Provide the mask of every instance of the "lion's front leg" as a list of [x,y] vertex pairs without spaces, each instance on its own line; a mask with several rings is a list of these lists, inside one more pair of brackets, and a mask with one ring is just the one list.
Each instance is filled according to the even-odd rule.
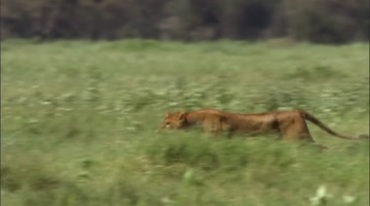
[[225,132],[228,137],[231,137],[231,127],[227,122],[223,121],[222,117],[217,116],[217,117],[204,121],[202,125],[204,132],[213,134],[214,135],[219,136],[225,134]]

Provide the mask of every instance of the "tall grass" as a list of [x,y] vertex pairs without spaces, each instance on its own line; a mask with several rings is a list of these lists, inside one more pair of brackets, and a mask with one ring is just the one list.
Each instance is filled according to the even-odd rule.
[[[322,153],[315,148],[301,144],[288,144],[267,136],[256,139],[237,138],[232,140],[210,136],[197,131],[171,131],[158,134],[154,133],[166,111],[181,109],[215,108],[239,112],[261,112],[278,109],[301,108],[309,111],[339,132],[356,135],[362,133],[369,133],[369,52],[367,44],[355,44],[339,47],[304,44],[294,44],[278,41],[255,43],[228,41],[209,43],[185,44],[177,42],[165,42],[134,40],[111,42],[60,41],[46,44],[35,44],[27,41],[14,40],[2,42],[2,65],[1,197],[3,205],[308,205],[312,204],[331,205],[369,205],[369,141],[346,141],[333,138],[314,127],[310,128],[316,141],[329,147],[328,151]],[[330,195],[321,195],[324,187]]]

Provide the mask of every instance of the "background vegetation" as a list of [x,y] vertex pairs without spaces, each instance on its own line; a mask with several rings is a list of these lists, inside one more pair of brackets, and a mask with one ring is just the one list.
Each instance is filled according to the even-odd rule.
[[111,42],[61,41],[45,44],[36,44],[22,40],[9,40],[1,43],[2,58],[1,107],[2,112],[1,147],[1,203],[8,206],[101,205],[252,205],[369,205],[369,141],[347,141],[333,138],[315,127],[310,127],[315,139],[331,149],[323,153],[313,147],[276,141],[272,138],[248,139],[241,137],[231,140],[217,138],[194,131],[190,132],[172,131],[159,134],[154,132],[161,122],[165,112],[180,109],[215,108],[246,113],[299,107],[313,113],[334,129],[343,133],[356,135],[369,132],[369,52],[367,44],[352,44],[340,47],[296,44],[283,40],[274,40],[258,43],[235,41],[190,44],[135,40]]
[[211,0],[31,0],[3,0],[1,7],[1,38],[19,37],[23,38],[56,39],[60,38],[67,39],[75,38],[94,39],[147,38],[156,39],[197,40],[229,39],[261,39],[273,37],[288,37],[292,39],[323,43],[343,43],[369,39],[369,0],[353,0],[349,1],[337,0]]

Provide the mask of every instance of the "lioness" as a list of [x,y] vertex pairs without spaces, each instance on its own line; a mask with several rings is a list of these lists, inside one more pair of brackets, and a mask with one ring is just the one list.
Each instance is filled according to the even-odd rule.
[[253,136],[264,133],[277,133],[283,140],[306,140],[314,143],[314,141],[310,133],[305,120],[307,120],[313,123],[330,134],[339,138],[355,140],[366,138],[369,136],[365,135],[362,135],[358,137],[352,137],[340,134],[331,129],[311,114],[303,110],[277,111],[267,113],[249,114],[243,114],[233,113],[209,109],[202,110],[192,111],[186,112],[182,111],[171,113],[167,113],[161,125],[161,129],[167,128],[172,129],[183,129],[191,127],[191,126],[200,125],[204,131],[216,133],[226,132],[230,137],[236,133],[246,133]]

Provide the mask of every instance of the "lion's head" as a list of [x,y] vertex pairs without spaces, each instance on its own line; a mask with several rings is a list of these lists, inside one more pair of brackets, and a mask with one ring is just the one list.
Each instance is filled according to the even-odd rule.
[[178,129],[182,128],[186,126],[186,113],[183,111],[177,111],[179,112],[169,113],[167,112],[165,117],[161,125],[161,129]]

